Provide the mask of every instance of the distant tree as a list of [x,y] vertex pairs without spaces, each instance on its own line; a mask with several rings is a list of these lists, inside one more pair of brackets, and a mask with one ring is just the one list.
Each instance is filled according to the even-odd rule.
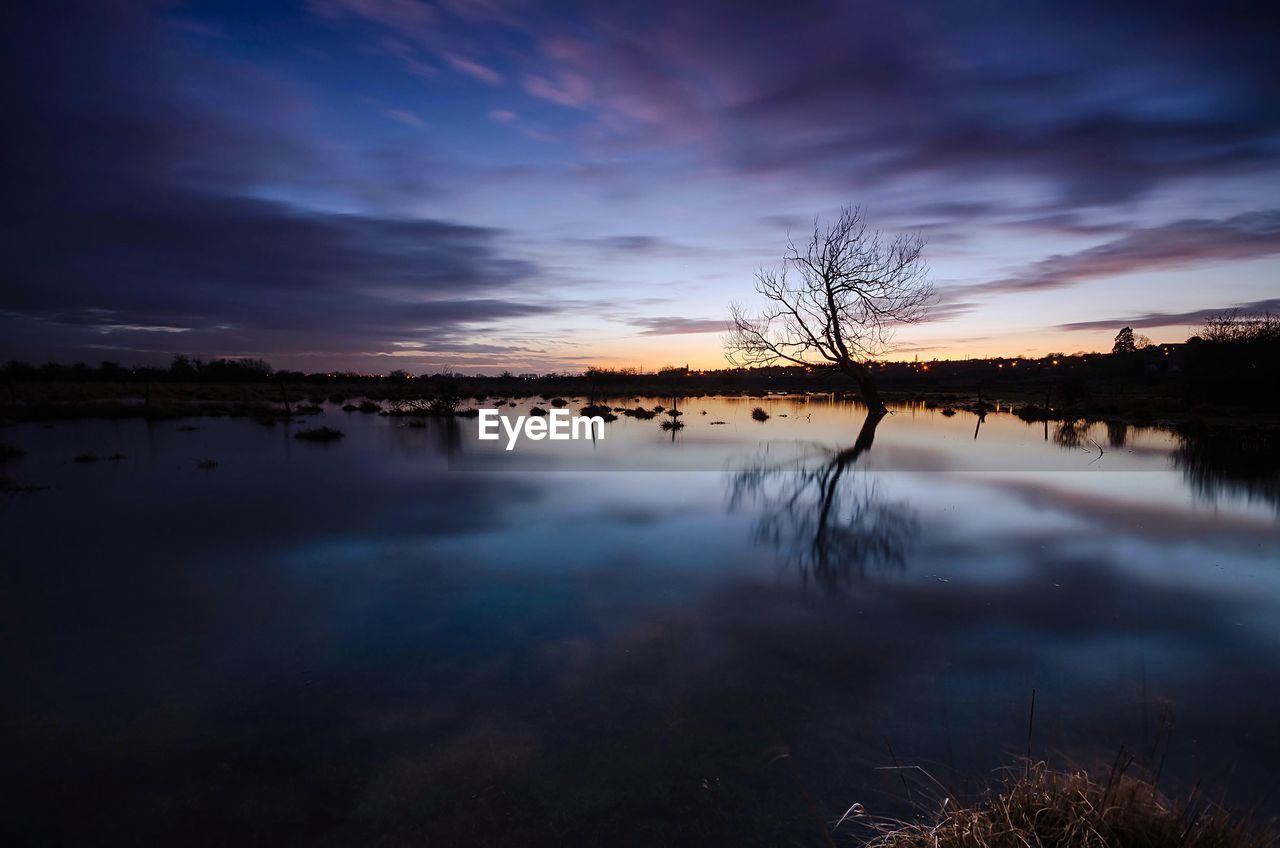
[[1280,341],[1280,317],[1267,313],[1259,315],[1242,315],[1236,310],[1230,310],[1211,317],[1198,334],[1204,341],[1217,344],[1266,343],[1274,344]]
[[174,358],[170,366],[169,371],[170,376],[176,379],[193,379],[197,377],[202,369],[203,363],[198,359],[193,359],[181,354],[175,354]]
[[1136,349],[1135,337],[1133,331],[1130,327],[1123,327],[1115,337],[1112,353],[1117,354],[1124,354],[1133,353]]
[[921,321],[935,299],[923,254],[924,240],[915,234],[887,238],[868,228],[858,207],[848,207],[828,226],[815,221],[813,236],[802,249],[789,242],[780,271],[761,269],[756,276],[756,290],[767,302],[760,314],[750,314],[738,304],[731,305],[730,329],[725,341],[726,358],[737,367],[788,365],[839,372],[853,379],[872,413],[886,411],[869,364],[889,350],[896,326]]
[[1280,383],[1280,317],[1269,314],[1241,314],[1234,310],[1211,317],[1182,351],[1179,363],[1183,389],[1189,399],[1198,402],[1221,400],[1252,409],[1280,409],[1280,394],[1273,388]]
[[1134,334],[1134,344],[1135,350],[1141,350],[1149,348],[1153,346],[1152,340],[1148,336],[1141,334]]

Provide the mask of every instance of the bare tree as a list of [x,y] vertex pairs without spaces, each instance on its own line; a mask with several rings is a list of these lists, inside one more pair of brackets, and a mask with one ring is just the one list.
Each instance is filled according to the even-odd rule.
[[815,220],[813,236],[803,250],[790,241],[780,270],[761,269],[756,276],[756,291],[768,301],[762,312],[750,315],[740,304],[732,304],[730,328],[725,341],[726,357],[735,366],[753,367],[786,364],[837,371],[855,380],[871,412],[885,412],[869,362],[889,351],[896,326],[922,321],[935,298],[923,257],[924,240],[916,234],[887,238],[867,227],[859,207],[846,207],[835,221],[826,226]]

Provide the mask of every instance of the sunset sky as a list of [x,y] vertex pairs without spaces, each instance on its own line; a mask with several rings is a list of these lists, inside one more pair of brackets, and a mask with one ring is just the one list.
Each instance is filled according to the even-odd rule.
[[1280,13],[1265,3],[730,2],[543,3],[490,0],[315,0],[309,3],[32,3],[5,26],[3,276],[0,283],[0,359],[164,363],[174,354],[263,357],[280,368],[483,372],[577,370],[586,365],[722,367],[720,335],[732,299],[751,303],[753,270],[776,263],[788,239],[845,204],[860,204],[875,227],[922,232],[941,301],[929,321],[898,334],[903,359],[1106,349],[1123,324],[1160,341],[1181,341],[1209,314],[1231,307],[1280,312]]

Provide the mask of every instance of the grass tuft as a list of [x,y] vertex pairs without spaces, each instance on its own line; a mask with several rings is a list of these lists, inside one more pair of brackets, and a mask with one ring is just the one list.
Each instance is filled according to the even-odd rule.
[[751,413],[751,417],[755,420],[761,422],[767,421],[771,416],[761,407],[754,407]]
[[301,430],[294,434],[296,439],[318,442],[330,442],[340,440],[346,436],[342,431],[325,426],[321,427]]
[[931,822],[888,822],[869,818],[858,804],[842,821],[865,823],[872,831],[869,848],[1107,848],[1260,848],[1276,845],[1276,833],[1256,833],[1244,822],[1195,792],[1182,802],[1171,802],[1146,780],[1115,770],[1104,780],[1095,779],[1083,771],[1055,771],[1042,762],[1023,768],[1010,770],[1003,785],[975,805],[962,807],[948,798]]

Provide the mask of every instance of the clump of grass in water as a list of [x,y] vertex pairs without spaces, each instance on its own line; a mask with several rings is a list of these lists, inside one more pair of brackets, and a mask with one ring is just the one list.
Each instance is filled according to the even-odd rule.
[[1020,407],[1015,410],[1014,414],[1024,421],[1030,422],[1050,420],[1054,419],[1054,414],[1049,410],[1033,404],[1029,404]]
[[941,410],[941,414],[945,417],[954,417],[957,413],[955,409],[950,407],[948,407]]
[[536,406],[531,409],[529,414],[533,416],[544,416],[548,415],[548,410]]
[[657,413],[643,407],[637,406],[632,409],[624,410],[623,414],[627,416],[643,420],[653,419]]
[[762,422],[766,421],[771,417],[762,407],[755,407],[752,411],[751,416],[754,420]]
[[674,418],[662,421],[660,425],[663,431],[676,431],[684,428],[685,424],[677,419]]
[[345,437],[345,433],[339,430],[325,426],[316,428],[301,430],[296,433],[294,437],[297,439],[319,442],[328,442],[340,440]]
[[974,805],[961,807],[948,798],[931,822],[907,822],[874,820],[858,804],[836,825],[857,822],[871,828],[872,837],[864,843],[871,848],[1024,848],[1029,845],[1044,848],[1151,848],[1261,848],[1276,845],[1277,832],[1255,833],[1246,823],[1194,792],[1182,802],[1171,802],[1149,781],[1124,774],[1122,769],[1114,769],[1106,780],[1096,780],[1084,771],[1055,771],[1042,762],[1009,771],[1004,784]]
[[[39,491],[46,487],[16,480],[0,473],[0,493],[29,493]],[[25,453],[22,449],[7,443],[0,442],[0,465],[21,457]]]
[[81,464],[89,464],[98,462],[100,458],[96,454],[88,453],[82,453],[73,457],[73,462]]

